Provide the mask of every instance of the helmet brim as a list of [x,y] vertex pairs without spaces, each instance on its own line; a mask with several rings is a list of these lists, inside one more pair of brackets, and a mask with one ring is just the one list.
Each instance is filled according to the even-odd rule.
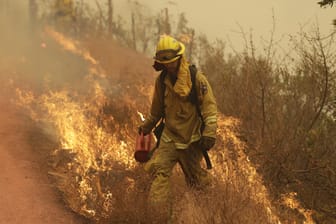
[[180,50],[177,52],[175,57],[171,59],[167,60],[160,60],[155,57],[154,58],[156,62],[163,64],[167,64],[173,62],[177,60],[184,54],[185,50],[185,45],[183,43],[179,42],[180,46]]

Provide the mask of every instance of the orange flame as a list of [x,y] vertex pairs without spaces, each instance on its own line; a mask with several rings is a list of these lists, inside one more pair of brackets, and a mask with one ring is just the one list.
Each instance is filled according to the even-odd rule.
[[[108,161],[117,161],[130,170],[136,166],[132,153],[130,145],[134,139],[127,138],[129,130],[118,129],[119,132],[125,132],[126,140],[120,140],[116,135],[112,135],[96,123],[99,116],[100,109],[107,99],[101,86],[92,76],[88,76],[87,80],[90,84],[91,95],[85,98],[72,99],[69,91],[64,90],[56,92],[51,91],[40,96],[36,96],[30,91],[23,91],[17,88],[18,104],[28,109],[33,119],[46,123],[51,124],[55,127],[57,138],[60,142],[61,148],[69,151],[75,155],[73,163],[80,164],[73,171],[78,179],[78,190],[80,197],[81,207],[79,212],[84,212],[86,216],[94,217],[101,211],[88,207],[87,198],[93,195],[99,195],[103,200],[104,211],[109,212],[113,208],[114,198],[111,192],[101,188],[98,180],[94,182],[88,174],[91,169],[102,172],[112,170]],[[240,125],[238,119],[227,117],[220,115],[218,122],[218,131],[217,136],[223,142],[229,142],[234,147],[238,157],[235,165],[233,161],[223,162],[222,158],[227,158],[226,149],[210,154],[214,163],[214,168],[211,172],[223,182],[230,182],[234,185],[238,183],[242,179],[253,194],[251,197],[257,204],[261,204],[268,216],[271,223],[280,223],[270,199],[269,194],[261,178],[247,156],[244,152],[245,144],[237,137],[236,128]],[[81,56],[91,65],[91,74],[105,74],[99,66],[98,62],[91,56],[89,52],[79,48],[79,44],[50,28],[46,28],[46,33],[59,43],[64,49]],[[284,197],[284,202],[290,207],[297,208],[307,218],[305,223],[309,224],[312,219],[309,211],[303,210],[300,205],[292,195]],[[145,119],[142,113],[138,111],[137,112],[143,122]],[[115,122],[113,116],[110,121]]]
[[137,111],[138,115],[139,115],[142,122],[145,121],[145,117],[144,116],[141,112]]
[[50,27],[46,27],[45,30],[46,33],[64,48],[64,49],[69,51],[73,53],[81,56],[88,62],[93,65],[97,65],[98,63],[90,54],[88,51],[81,49],[80,50],[79,43],[78,43],[71,39],[56,31]]
[[304,224],[313,224],[315,223],[312,217],[312,211],[303,208],[300,203],[296,198],[297,194],[296,192],[291,192],[285,195],[282,195],[282,199],[284,204],[288,206],[289,208],[294,209],[298,211],[305,217]]

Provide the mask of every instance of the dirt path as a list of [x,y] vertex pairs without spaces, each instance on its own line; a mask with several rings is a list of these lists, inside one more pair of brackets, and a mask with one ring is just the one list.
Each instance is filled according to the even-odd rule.
[[63,203],[60,195],[52,185],[52,181],[48,178],[46,157],[47,153],[47,145],[42,142],[45,140],[38,135],[34,135],[34,128],[28,119],[24,118],[15,106],[11,105],[7,97],[2,94],[0,96],[0,134],[1,138],[0,145],[0,170],[1,174],[0,181],[0,224],[58,224],[87,223],[69,210]]

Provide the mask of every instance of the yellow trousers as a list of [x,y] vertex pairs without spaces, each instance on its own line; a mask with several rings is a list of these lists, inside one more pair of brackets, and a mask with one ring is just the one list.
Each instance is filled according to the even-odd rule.
[[151,185],[149,196],[149,201],[156,203],[164,202],[169,202],[171,198],[170,182],[169,179],[172,174],[172,171],[177,162],[179,163],[183,171],[187,185],[191,187],[203,188],[211,183],[211,178],[207,171],[201,167],[200,163],[203,157],[201,150],[196,143],[192,144],[186,149],[176,149],[176,148],[173,142],[165,142],[161,140],[160,145],[156,150],[153,155],[153,157],[149,160],[145,166],[145,170],[153,175],[154,179]]

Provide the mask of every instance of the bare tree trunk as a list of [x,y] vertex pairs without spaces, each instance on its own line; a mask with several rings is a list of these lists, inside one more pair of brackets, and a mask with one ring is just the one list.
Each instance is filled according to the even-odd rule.
[[104,18],[103,11],[98,1],[96,0],[95,0],[97,7],[99,11],[99,16],[100,14],[99,19],[99,23],[98,27],[99,33],[101,33],[103,29],[103,24]]
[[31,25],[33,28],[36,24],[37,18],[37,12],[38,10],[36,0],[29,0],[29,17]]
[[83,24],[83,20],[84,8],[83,10],[84,4],[84,0],[80,0],[77,8],[76,18],[77,28],[77,32],[80,33],[84,27]]
[[133,12],[132,14],[132,45],[134,46],[132,46],[135,51],[136,49],[136,39],[135,24],[135,18]]
[[162,34],[162,26],[160,20],[160,16],[156,21],[158,29],[158,36]]
[[189,49],[189,53],[188,57],[191,62],[192,60],[192,56],[193,52],[194,42],[195,30],[193,29],[189,30],[191,31],[190,36]]
[[321,41],[319,37],[318,42],[319,48],[323,62],[322,63],[323,69],[324,83],[323,90],[321,98],[321,100],[319,108],[310,125],[308,129],[309,132],[313,127],[316,122],[320,116],[326,104],[327,97],[329,88],[329,69],[327,64],[327,60],[322,42]]
[[266,117],[266,113],[265,96],[265,87],[262,81],[261,83],[261,101],[262,117],[262,122],[261,133],[262,141],[264,140],[265,134]]
[[111,34],[112,34],[113,30],[113,7],[112,0],[108,0],[108,33]]
[[148,47],[149,38],[148,37],[145,41],[144,39],[143,47],[143,51],[141,52],[145,53]]
[[171,31],[170,25],[169,21],[168,8],[165,8],[165,17],[164,24],[165,34],[166,34],[170,35]]

